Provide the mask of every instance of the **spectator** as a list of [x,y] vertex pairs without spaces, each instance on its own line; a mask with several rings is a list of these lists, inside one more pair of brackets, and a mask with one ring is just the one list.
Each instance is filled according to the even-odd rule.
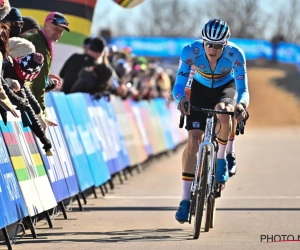
[[112,64],[119,78],[120,78],[124,77],[128,72],[129,74],[129,67],[127,61],[127,55],[123,52],[119,52],[116,57],[115,60],[116,61]]
[[24,37],[32,34],[36,34],[40,28],[39,24],[38,23],[34,18],[30,17],[23,17],[23,20],[24,24],[21,30],[21,32],[20,37]]
[[9,37],[19,37],[19,36],[21,32],[21,28],[22,28],[24,24],[22,16],[19,9],[12,7],[10,11],[1,21],[2,22],[6,24],[10,27],[10,30]]
[[[39,104],[36,99],[32,94],[28,86],[27,82],[32,80],[36,78],[39,74],[44,63],[44,58],[42,54],[38,53],[31,53],[19,58],[14,58],[10,60],[8,58],[5,70],[4,71],[4,80],[6,81],[10,88],[14,89],[15,88],[11,85],[16,83],[20,84],[20,90],[15,92],[17,94],[10,94],[12,98],[13,104],[17,106],[21,113],[22,122],[24,127],[29,126],[32,131],[40,140],[43,144],[46,151],[51,149],[52,146],[50,141],[46,137],[45,131],[47,122],[42,116],[42,111]],[[16,79],[16,81],[11,79]]]
[[[8,55],[8,46],[9,32],[9,28],[6,24],[0,23],[0,74],[2,74],[2,70],[3,60],[4,58],[5,60]],[[0,87],[0,104],[1,108],[0,111],[1,115],[3,114],[2,110],[6,111],[10,111],[15,117],[19,117],[17,112],[10,101],[5,92],[2,85],[2,81],[1,80]],[[0,7],[0,19],[1,19],[7,15],[10,11],[10,7],[9,2],[6,0],[4,1],[3,1]]]
[[10,4],[8,0],[0,0],[0,20],[1,20],[10,12],[11,8]]
[[111,65],[113,65],[115,56],[116,56],[116,54],[118,51],[117,47],[115,46],[117,45],[110,44],[107,46],[108,50],[108,57],[107,55],[108,61],[109,61]]
[[35,46],[29,41],[23,38],[17,37],[13,37],[9,39],[9,55],[13,58],[23,57],[25,55],[36,52]]
[[33,43],[36,48],[36,51],[42,54],[45,58],[45,62],[43,67],[40,73],[37,78],[33,80],[32,89],[33,93],[40,105],[43,111],[45,111],[45,104],[44,99],[45,89],[45,85],[49,84],[54,81],[56,88],[59,88],[61,85],[61,80],[58,76],[50,74],[50,69],[54,54],[54,47],[53,43],[58,41],[61,37],[65,30],[69,32],[68,23],[64,15],[58,12],[51,12],[46,16],[44,24],[44,28],[36,33],[25,37]]
[[285,42],[285,40],[284,36],[280,34],[275,34],[277,35],[273,36],[271,40],[273,53],[272,54],[272,61],[273,63],[277,63],[277,52],[278,46],[280,42]]
[[80,92],[84,93],[88,93],[93,95],[102,93],[109,89],[110,85],[109,80],[112,76],[112,72],[110,68],[104,63],[102,63],[92,67],[87,67],[83,69],[80,71],[78,80],[74,83],[70,91],[70,93]]
[[86,54],[88,50],[91,43],[92,39],[91,37],[88,37],[84,39],[83,46],[84,54]]
[[65,63],[62,68],[60,72],[60,77],[64,79],[62,87],[62,91],[66,94],[69,94],[72,87],[78,78],[78,73],[82,69],[86,67],[94,66],[97,64],[97,60],[101,57],[104,50],[106,44],[103,38],[94,38],[91,42],[90,46],[86,54],[73,54]]

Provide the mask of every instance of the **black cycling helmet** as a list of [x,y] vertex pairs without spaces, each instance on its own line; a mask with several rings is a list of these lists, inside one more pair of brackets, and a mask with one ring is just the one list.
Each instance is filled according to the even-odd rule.
[[230,29],[226,21],[225,21],[221,19],[211,19],[208,23],[207,22],[202,30],[202,39],[205,41],[213,42],[218,43],[223,43],[227,42],[230,36]]

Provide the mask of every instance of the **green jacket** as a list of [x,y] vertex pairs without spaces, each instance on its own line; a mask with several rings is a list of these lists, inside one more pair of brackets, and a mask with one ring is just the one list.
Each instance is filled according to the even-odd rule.
[[37,78],[32,81],[31,89],[34,95],[39,103],[41,107],[45,114],[45,102],[44,98],[45,92],[45,88],[47,84],[51,66],[52,58],[51,53],[51,49],[45,37],[41,31],[38,31],[38,33],[30,35],[26,37],[25,38],[33,43],[35,47],[37,52],[41,53],[44,57],[44,64]]

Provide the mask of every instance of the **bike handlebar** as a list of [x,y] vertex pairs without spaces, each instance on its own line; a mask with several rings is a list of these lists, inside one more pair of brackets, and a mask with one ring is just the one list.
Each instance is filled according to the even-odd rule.
[[[213,109],[201,108],[194,106],[192,106],[190,110],[203,112],[209,114],[224,114],[232,116],[234,115],[234,112],[230,111],[226,111],[218,110]],[[243,134],[245,129],[246,121],[249,117],[249,114],[246,110],[247,114],[247,118],[243,121],[237,124],[236,132],[236,135]],[[179,128],[183,128],[185,116],[181,114],[180,119]],[[185,101],[184,106],[184,107],[187,112],[188,107],[188,103],[186,102]]]
[[194,106],[193,107],[192,105],[191,110],[198,111],[199,111],[209,114],[224,114],[233,116],[234,114],[235,113],[231,111],[227,111],[217,110],[213,109],[201,108]]

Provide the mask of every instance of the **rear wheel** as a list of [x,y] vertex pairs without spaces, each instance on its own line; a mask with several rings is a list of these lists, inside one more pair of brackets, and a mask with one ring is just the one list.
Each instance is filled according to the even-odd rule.
[[191,200],[190,201],[189,219],[189,224],[191,224],[192,216],[196,215],[195,214],[195,196],[192,196]]
[[205,232],[209,232],[210,227],[211,223],[212,216],[213,210],[213,198],[214,197],[210,196],[207,201],[205,211],[206,216],[205,217],[205,225],[204,230]]
[[198,188],[195,195],[196,196],[195,203],[196,201],[195,208],[195,217],[194,228],[193,237],[194,239],[198,239],[200,234],[201,225],[205,203],[207,186],[208,174],[208,170],[210,159],[209,151],[205,148],[203,148],[202,154],[201,169],[202,171],[200,180]]
[[[214,226],[215,219],[216,205],[216,197],[218,197],[219,188],[218,187],[218,183],[217,185],[215,181],[215,177],[216,169],[217,159],[216,154],[217,156],[217,151],[215,151],[214,163],[213,176],[213,193],[211,201],[211,213],[210,224],[210,228],[213,228]],[[220,193],[221,191],[221,186],[220,188]]]
[[216,200],[214,197],[212,200],[212,206],[211,210],[212,208],[211,219],[210,224],[210,228],[213,228],[214,226],[215,219],[216,205]]

